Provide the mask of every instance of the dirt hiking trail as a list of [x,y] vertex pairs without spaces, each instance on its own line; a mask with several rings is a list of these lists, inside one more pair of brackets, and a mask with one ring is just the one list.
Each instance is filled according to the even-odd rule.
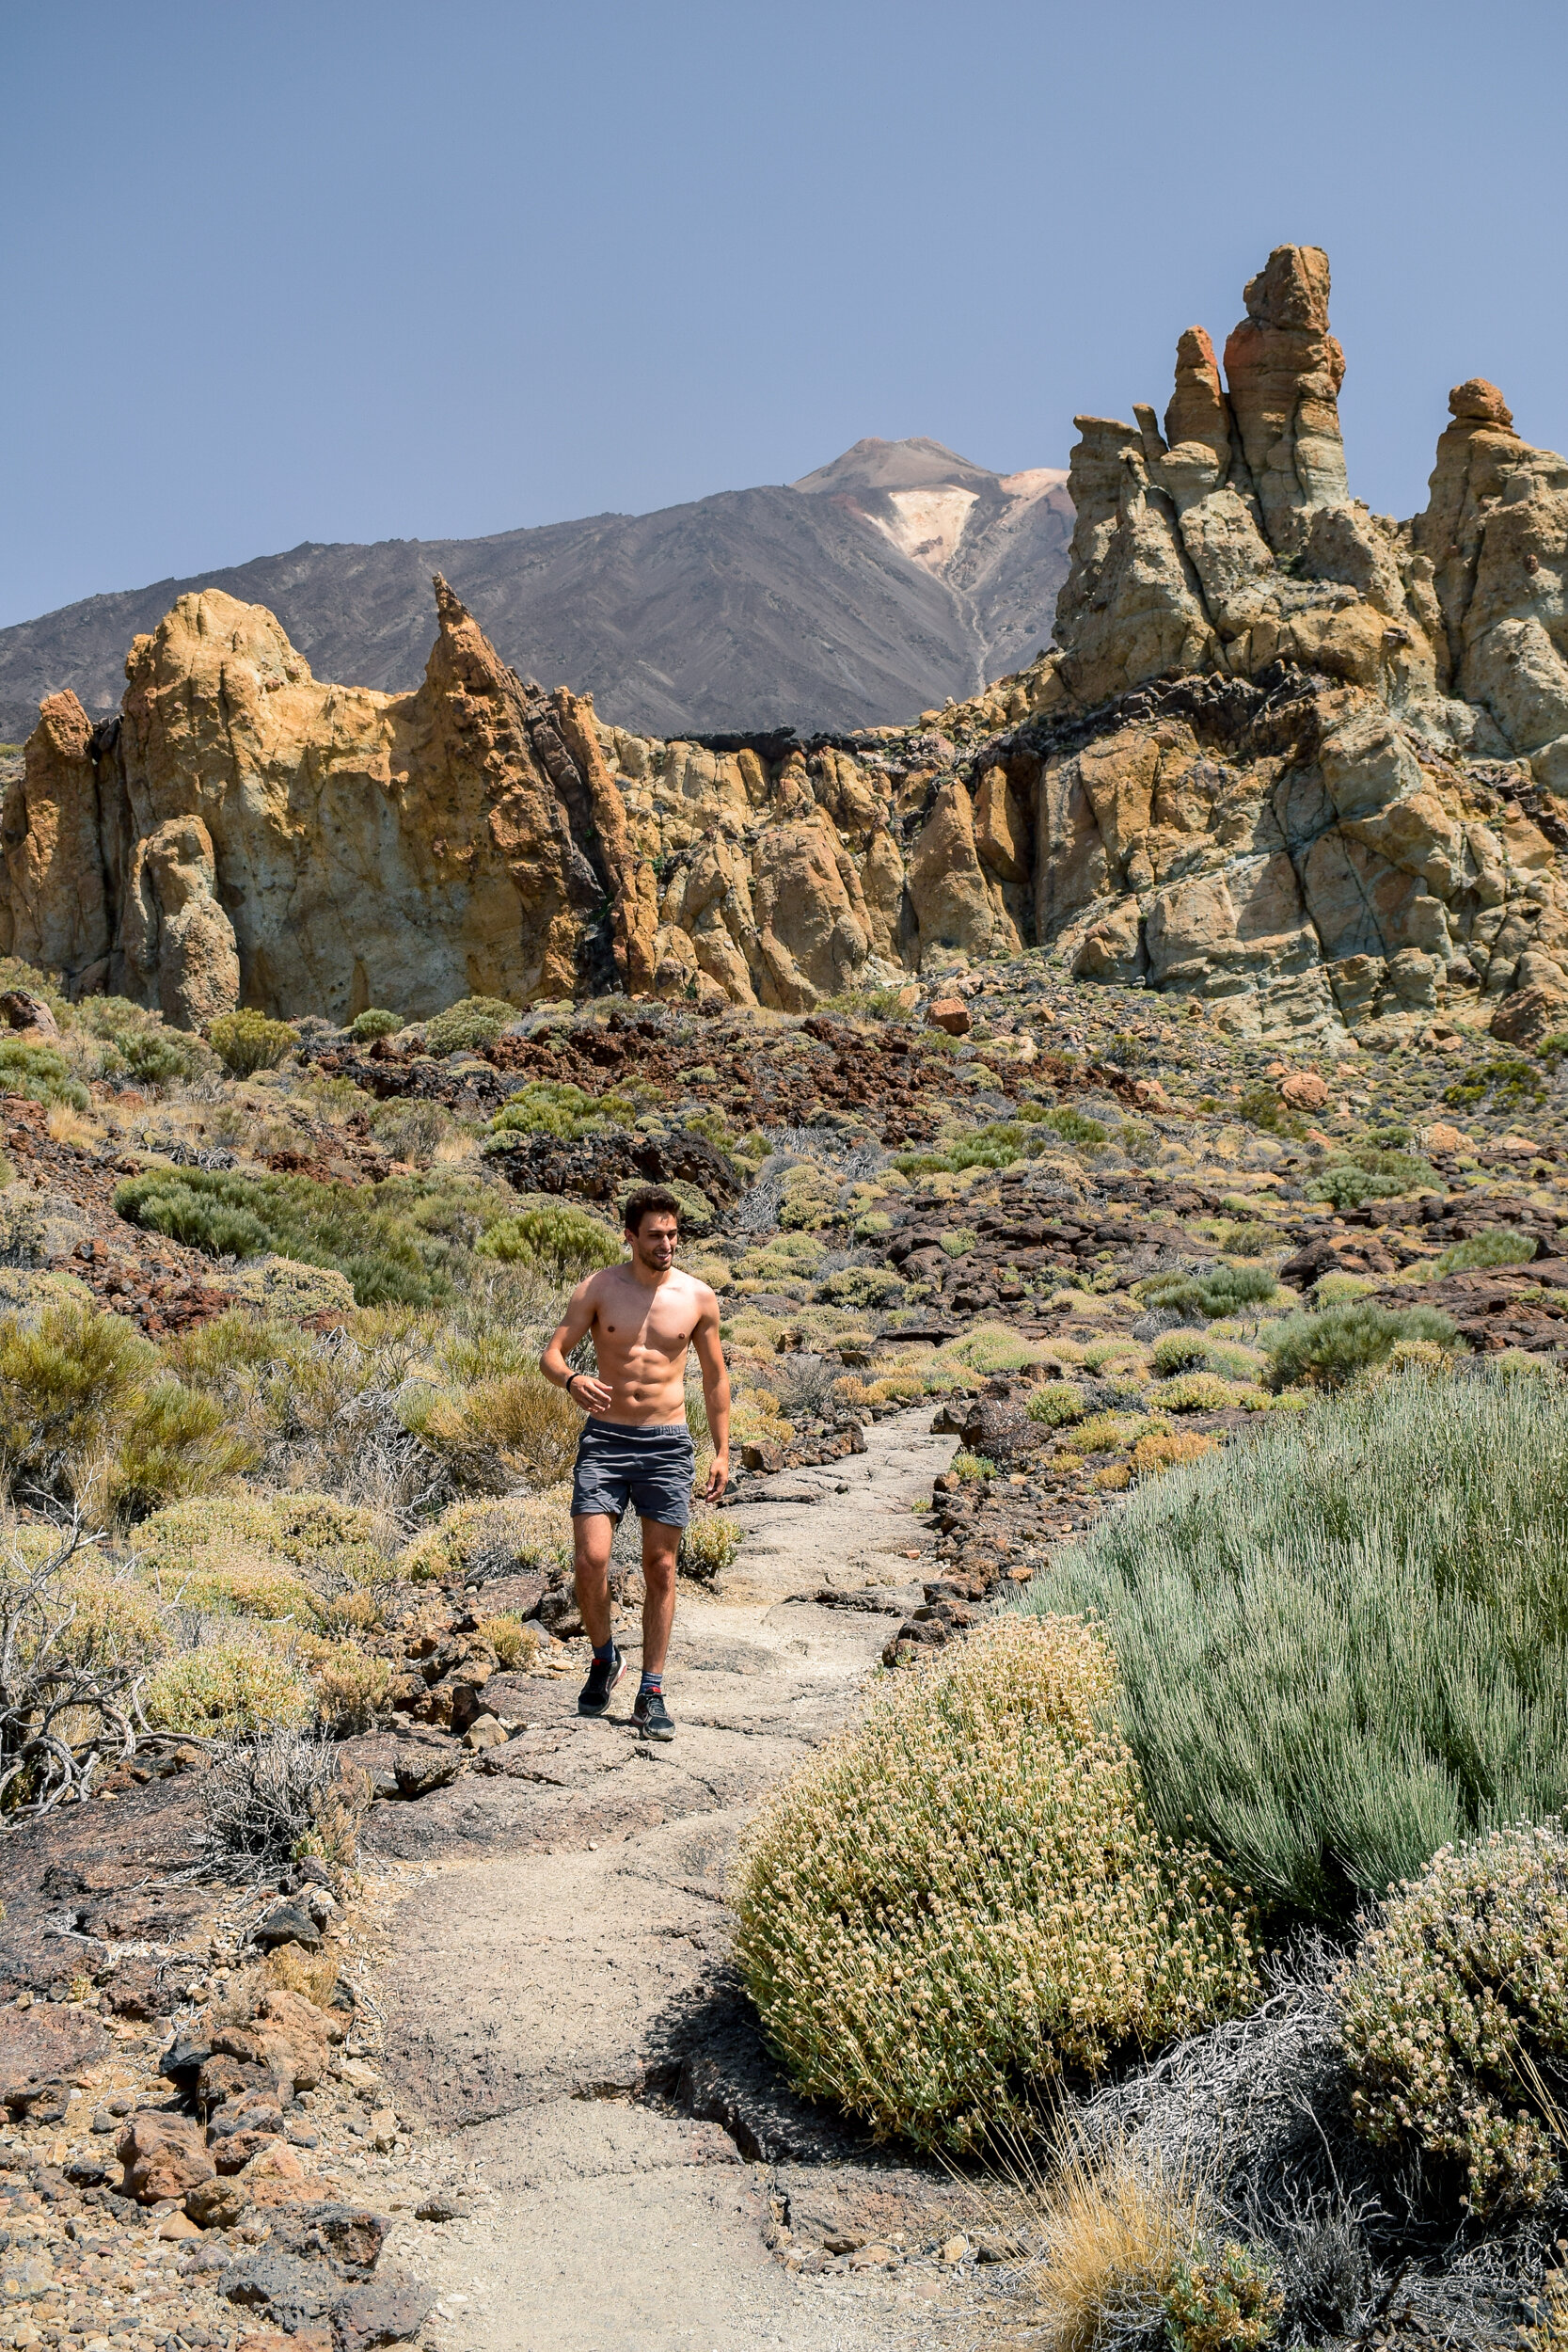
[[[491,1768],[414,1805],[377,1808],[375,1846],[422,1865],[395,1926],[388,1997],[387,2075],[399,2104],[443,2136],[474,2186],[470,2214],[411,2255],[439,2299],[427,2342],[451,2352],[864,2352],[974,2343],[980,2282],[937,2251],[978,2217],[942,2176],[890,2156],[833,2116],[795,2100],[763,2048],[729,1966],[722,1876],[739,1829],[759,1794],[856,1710],[860,1683],[917,1594],[931,1482],[955,1447],[916,1410],[869,1428],[864,1455],[776,1479],[768,1500],[736,1506],[749,1535],[719,1597],[682,1594],[666,1687],[679,1734],[669,1748],[650,1748],[631,1732],[637,1628],[621,1612],[629,1666],[606,1722],[576,1715],[580,1665],[555,1680],[518,1680],[528,1729],[485,1759]],[[832,1589],[852,1605],[791,1597]]]

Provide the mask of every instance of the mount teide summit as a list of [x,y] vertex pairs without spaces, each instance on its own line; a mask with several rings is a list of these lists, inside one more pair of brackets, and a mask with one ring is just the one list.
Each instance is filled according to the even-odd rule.
[[806,733],[900,722],[924,706],[967,695],[1048,642],[1073,521],[1065,471],[1044,469],[999,477],[929,439],[865,440],[794,485],[728,492],[641,516],[609,515],[475,539],[305,546],[237,566],[87,599],[0,632],[0,734],[19,739],[31,729],[40,698],[69,687],[94,720],[119,707],[129,641],[152,629],[181,594],[212,586],[271,610],[317,673],[397,691],[418,685],[429,647],[429,576],[437,569],[485,619],[498,653],[521,675],[580,684],[614,723],[667,737],[794,726]]

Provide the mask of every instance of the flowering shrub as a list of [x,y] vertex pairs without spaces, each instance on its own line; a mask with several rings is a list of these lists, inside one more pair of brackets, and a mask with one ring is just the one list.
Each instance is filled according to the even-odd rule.
[[1173,2352],[1252,2352],[1274,2338],[1284,2300],[1270,2273],[1246,2248],[1233,2242],[1226,2244],[1212,2259],[1180,2263],[1166,2294],[1166,2336]]
[[1026,1409],[1030,1420],[1054,1429],[1083,1420],[1085,1409],[1084,1391],[1077,1384],[1061,1380],[1048,1382],[1036,1389],[1030,1396]]
[[1072,2066],[1100,2070],[1118,2044],[1160,2042],[1245,2003],[1255,1985],[1243,1910],[1205,1851],[1164,1845],[1148,1826],[1137,1771],[1123,1741],[1102,1723],[1115,1668],[1100,1636],[1078,1621],[998,1621],[885,1687],[861,1724],[828,1746],[775,1796],[747,1835],[733,1879],[739,1965],[770,2042],[808,2094],[834,2097],[883,2133],[901,2133],[925,2145],[967,2146],[1018,2108],[1027,2090]]
[[1415,2143],[1425,2154],[1465,2166],[1466,2206],[1481,2215],[1536,2205],[1560,2177],[1553,2130],[1568,2052],[1568,1841],[1558,1828],[1523,1826],[1495,1832],[1470,1847],[1440,1851],[1423,1877],[1402,1887],[1359,1947],[1340,1983],[1342,2026],[1356,2127],[1376,2146]]

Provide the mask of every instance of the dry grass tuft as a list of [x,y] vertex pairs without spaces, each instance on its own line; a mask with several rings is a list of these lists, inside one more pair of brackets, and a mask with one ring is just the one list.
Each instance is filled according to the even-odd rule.
[[1180,2265],[1193,2263],[1202,2243],[1205,2201],[1189,2169],[1135,2153],[1124,2144],[1096,2159],[1069,2137],[1055,2173],[1044,2194],[1039,2222],[1046,2250],[1034,2279],[1048,2352],[1093,2352],[1110,2329],[1157,2322]]

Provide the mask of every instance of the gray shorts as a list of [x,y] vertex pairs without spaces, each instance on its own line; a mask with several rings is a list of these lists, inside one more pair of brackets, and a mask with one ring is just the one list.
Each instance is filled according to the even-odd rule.
[[684,1423],[634,1427],[590,1415],[582,1432],[576,1459],[572,1502],[572,1515],[605,1514],[618,1520],[630,1503],[642,1519],[683,1529],[689,1520],[695,1446]]

